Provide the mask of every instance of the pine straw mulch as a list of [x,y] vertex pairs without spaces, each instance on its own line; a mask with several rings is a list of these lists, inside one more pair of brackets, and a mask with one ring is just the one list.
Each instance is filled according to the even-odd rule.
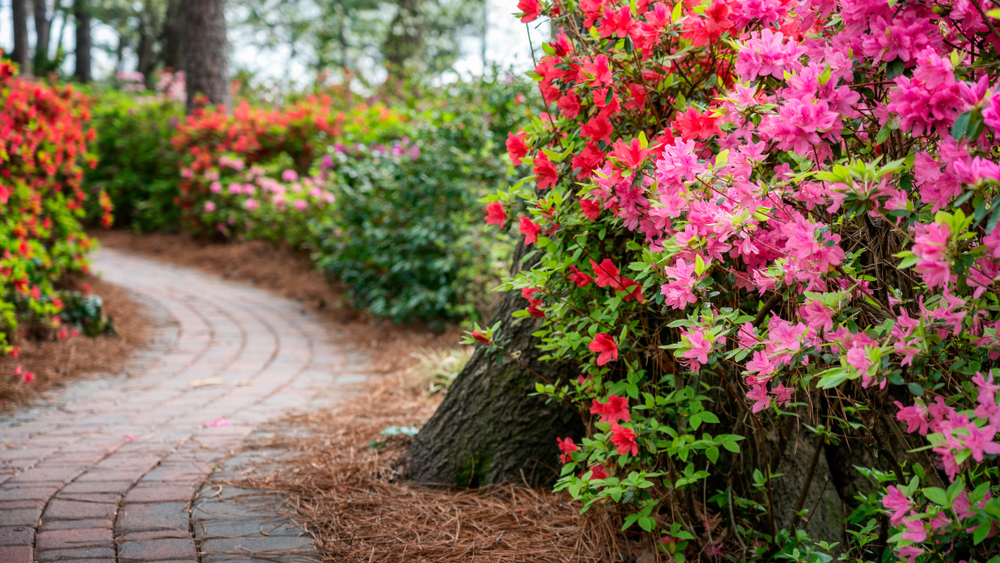
[[[152,334],[152,321],[142,306],[126,290],[93,276],[89,275],[81,279],[67,281],[68,288],[80,290],[86,282],[90,287],[91,293],[102,298],[106,314],[112,317],[118,335],[104,335],[94,338],[81,335],[60,342],[54,334],[42,339],[15,336],[13,344],[20,347],[19,357],[0,357],[0,413],[28,403],[68,381],[82,377],[99,376],[118,373],[124,368],[135,350],[145,346]],[[11,374],[18,365],[36,376],[31,384]]]
[[265,241],[214,243],[196,239],[185,233],[176,234],[158,233],[139,235],[123,230],[99,231],[91,232],[104,246],[141,254],[176,265],[197,269],[234,281],[244,282],[302,304],[343,331],[343,337],[372,358],[374,373],[390,373],[406,369],[413,361],[412,353],[419,348],[443,348],[457,345],[462,331],[454,327],[438,333],[419,325],[397,325],[376,319],[349,306],[343,298],[343,289],[316,270],[307,253],[277,247]]
[[[360,393],[333,409],[285,418],[282,424],[311,431],[307,436],[282,436],[245,445],[247,449],[280,448],[290,451],[279,465],[266,465],[247,470],[245,480],[229,484],[251,488],[283,491],[289,497],[286,508],[290,516],[307,526],[324,561],[403,563],[436,562],[457,563],[522,561],[536,563],[613,561],[608,526],[594,527],[593,518],[581,516],[569,497],[516,484],[467,491],[425,487],[399,480],[409,437],[378,435],[385,427],[415,425],[429,418],[439,402],[408,390],[398,374],[372,378]],[[381,447],[368,449],[372,440],[385,441]]]

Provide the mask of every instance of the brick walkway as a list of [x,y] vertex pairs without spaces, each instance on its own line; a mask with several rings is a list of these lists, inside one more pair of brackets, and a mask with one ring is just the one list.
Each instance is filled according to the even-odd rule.
[[[208,475],[262,422],[337,393],[331,389],[334,384],[355,382],[363,377],[351,373],[363,359],[326,341],[330,331],[294,303],[253,288],[104,248],[93,262],[109,281],[131,289],[166,321],[158,330],[152,349],[142,354],[126,375],[71,386],[46,405],[20,411],[0,425],[0,507],[0,562],[17,563],[82,560],[105,563],[143,561],[198,562],[204,535],[192,526],[191,507]],[[192,380],[221,379],[220,383],[192,387]],[[226,418],[229,425],[205,425]]]

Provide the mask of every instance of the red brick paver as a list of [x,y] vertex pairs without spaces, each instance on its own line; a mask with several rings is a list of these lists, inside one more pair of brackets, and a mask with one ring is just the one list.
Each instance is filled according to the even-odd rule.
[[[145,358],[124,377],[114,378],[106,388],[80,392],[71,386],[47,407],[29,409],[0,424],[0,552],[5,562],[83,559],[124,562],[155,561],[198,562],[190,527],[190,501],[213,467],[261,423],[308,403],[321,392],[329,390],[345,352],[326,342],[327,329],[296,304],[255,289],[105,248],[93,262],[107,280],[128,288],[170,320],[157,332],[158,349],[140,354]],[[191,386],[192,380],[219,379],[212,385]],[[205,426],[224,418],[229,424]]]

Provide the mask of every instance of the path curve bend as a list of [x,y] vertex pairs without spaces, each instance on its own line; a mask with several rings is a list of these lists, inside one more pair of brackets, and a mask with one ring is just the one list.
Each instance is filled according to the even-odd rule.
[[26,409],[0,420],[0,560],[9,563],[85,560],[106,563],[161,561],[197,563],[199,559],[190,521],[190,503],[211,471],[261,423],[308,405],[322,395],[337,395],[337,384],[357,381],[356,370],[344,368],[358,356],[328,341],[328,328],[297,304],[251,287],[112,249],[102,249],[93,260],[94,269],[138,296],[161,320],[151,348],[139,354],[125,375],[67,387],[45,405]]

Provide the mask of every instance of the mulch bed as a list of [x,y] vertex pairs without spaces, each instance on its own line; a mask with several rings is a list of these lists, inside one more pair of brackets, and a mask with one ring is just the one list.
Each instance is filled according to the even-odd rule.
[[[373,378],[360,393],[335,409],[286,418],[284,424],[312,431],[305,437],[282,436],[271,441],[248,444],[247,449],[276,447],[291,451],[280,466],[268,465],[246,473],[246,479],[234,484],[249,488],[279,490],[290,496],[286,507],[291,516],[305,524],[314,536],[317,549],[326,562],[436,562],[457,563],[522,561],[536,563],[616,561],[614,530],[608,525],[597,525],[601,515],[581,516],[569,497],[517,484],[467,491],[424,487],[399,480],[409,437],[378,435],[385,427],[418,424],[431,416],[439,401],[408,390],[399,374]],[[369,448],[373,440],[383,443],[380,447]]]
[[[116,374],[122,370],[135,350],[146,345],[152,333],[152,322],[142,306],[126,290],[93,276],[70,282],[74,289],[82,288],[85,283],[89,285],[92,293],[101,297],[107,314],[112,317],[117,334],[91,338],[80,335],[61,342],[53,335],[50,339],[40,340],[15,336],[14,344],[20,347],[19,357],[0,357],[0,413],[21,406],[68,381],[82,377],[91,377]],[[19,366],[34,375],[34,382],[26,383],[22,377],[14,376],[13,371]]]

